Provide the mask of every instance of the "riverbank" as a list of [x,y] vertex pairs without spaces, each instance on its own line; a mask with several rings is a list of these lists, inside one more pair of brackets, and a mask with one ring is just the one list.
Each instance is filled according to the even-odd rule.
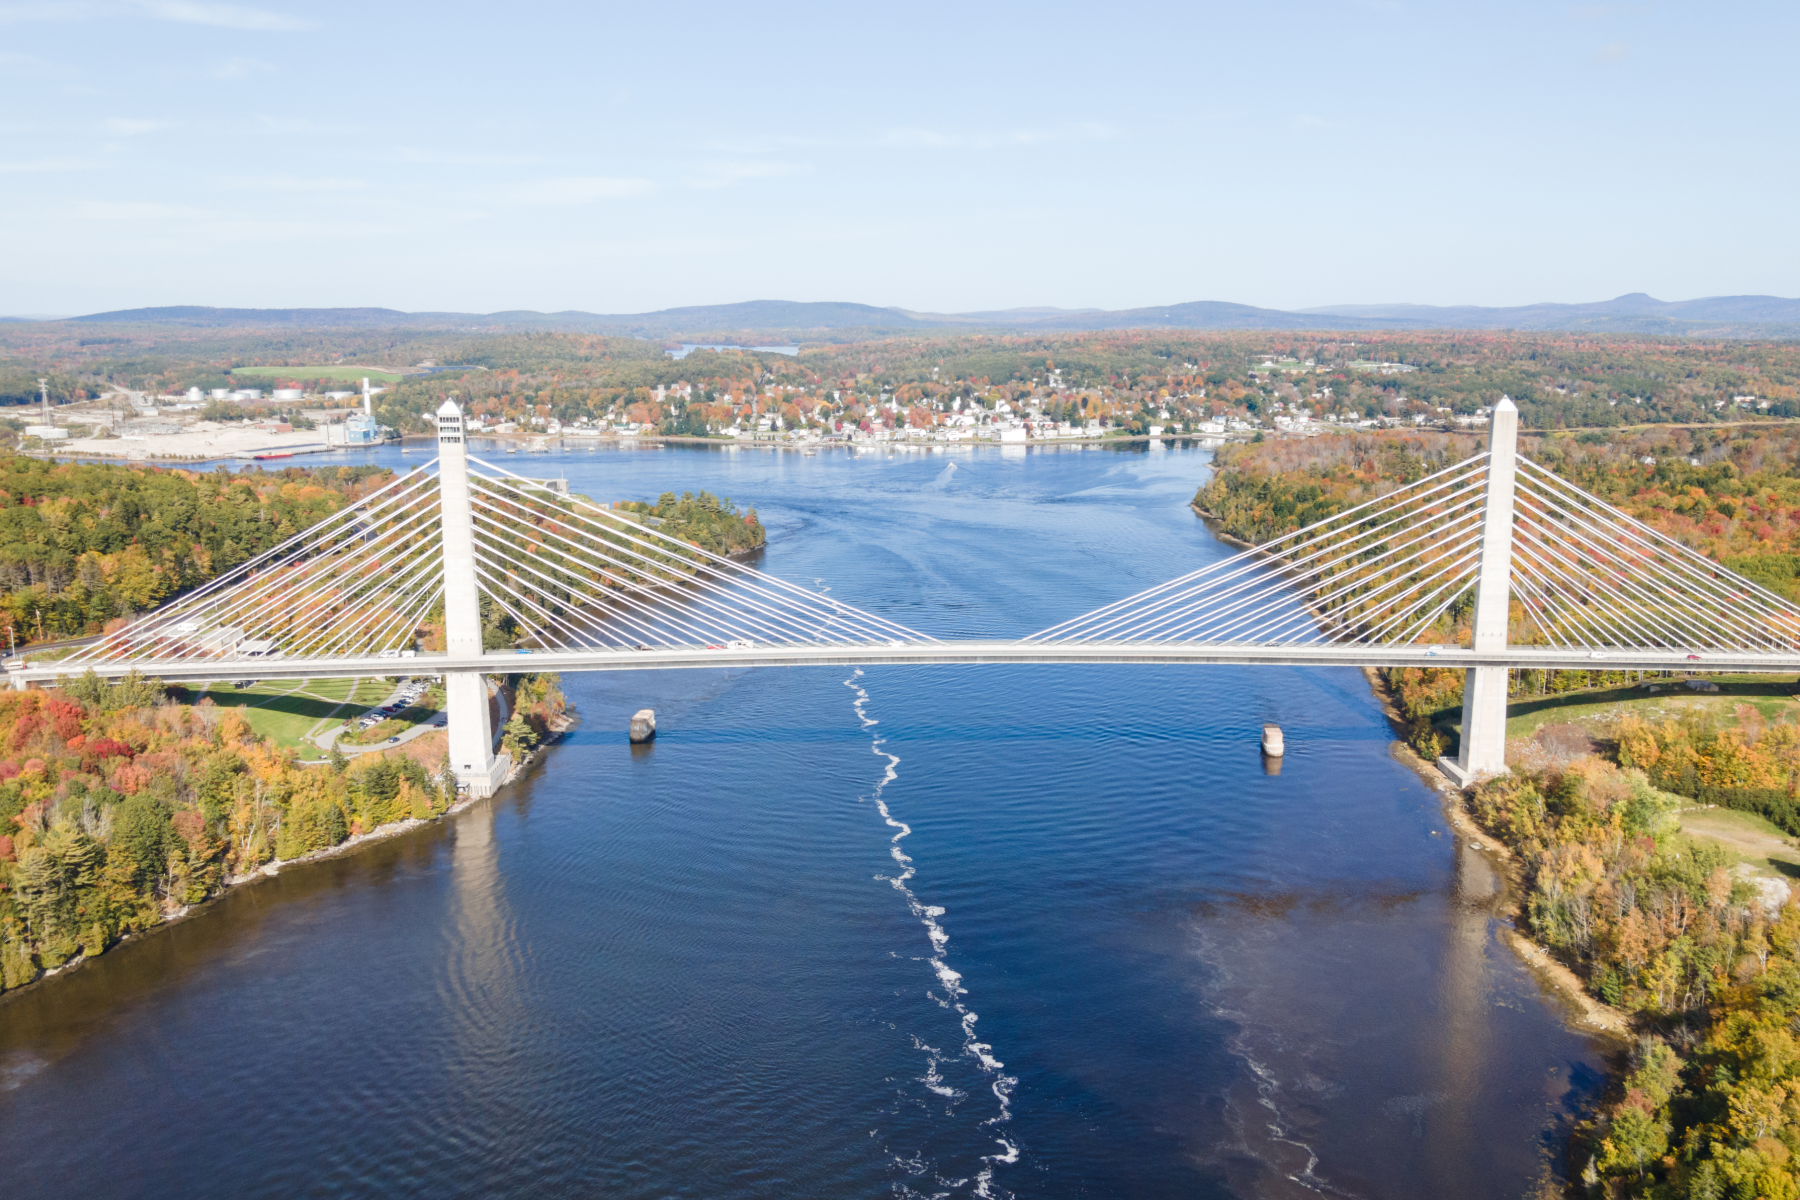
[[1206,523],[1209,530],[1215,538],[1228,544],[1244,549],[1253,550],[1257,548],[1254,544],[1227,533],[1220,527],[1221,518],[1216,514],[1205,509],[1195,502],[1189,502],[1189,508]]
[[1387,719],[1394,736],[1390,752],[1440,796],[1446,821],[1473,853],[1479,853],[1505,885],[1492,914],[1502,922],[1502,939],[1545,988],[1555,994],[1573,1015],[1569,1026],[1581,1032],[1603,1035],[1622,1049],[1635,1032],[1631,1017],[1592,995],[1577,975],[1526,933],[1524,903],[1527,887],[1519,857],[1498,837],[1482,828],[1467,807],[1467,795],[1436,766],[1419,756],[1406,741],[1406,724],[1394,694],[1376,668],[1363,667],[1364,674]]
[[[1362,671],[1394,735],[1391,752],[1440,796],[1446,821],[1472,852],[1480,854],[1505,885],[1492,914],[1502,922],[1502,939],[1547,990],[1558,996],[1571,1014],[1570,1028],[1586,1033],[1600,1034],[1622,1045],[1634,1032],[1630,1017],[1593,996],[1575,973],[1554,958],[1548,949],[1531,938],[1525,927],[1524,897],[1528,889],[1517,856],[1496,836],[1483,830],[1468,809],[1466,795],[1433,763],[1422,758],[1407,741],[1407,726],[1397,697],[1377,669],[1365,666]],[[1192,500],[1188,506],[1202,520],[1216,539],[1249,551],[1258,547],[1219,529],[1220,517]]]
[[[928,439],[848,440],[841,438],[801,441],[772,438],[730,438],[710,436],[651,434],[624,436],[580,437],[518,431],[501,433],[476,431],[470,434],[471,443],[486,440],[529,452],[567,451],[594,446],[629,448],[634,446],[693,445],[815,452],[826,449],[872,450],[883,449],[912,449],[1047,448],[1057,446],[1147,445],[1152,442],[1184,447],[1250,440],[1250,433],[1217,434],[1175,433],[1081,437],[1035,438],[1020,442],[1002,442],[989,439]],[[436,438],[429,434],[404,434],[401,444],[422,446],[432,444]]]
[[[113,870],[89,884],[110,889],[85,901],[88,906],[108,905],[132,913],[123,927],[78,927],[71,938],[30,906],[43,886],[35,881],[47,871],[58,872],[71,855],[85,854],[78,836],[47,829],[46,806],[62,807],[61,791],[25,810],[16,835],[0,838],[0,897],[7,915],[33,914],[30,931],[5,926],[8,940],[0,944],[5,985],[1,1005],[112,952],[195,917],[238,888],[277,876],[290,867],[336,858],[432,824],[467,809],[477,798],[441,788],[424,760],[445,761],[441,734],[435,748],[414,743],[377,748],[352,760],[355,774],[334,775],[312,789],[296,778],[283,783],[277,805],[266,804],[259,786],[254,809],[239,802],[231,817],[234,832],[209,833],[200,813],[177,809],[167,836],[179,840],[153,890],[136,897],[117,889],[123,877]],[[129,710],[127,719],[186,735],[201,731],[223,732],[221,751],[259,761],[258,773],[322,766],[281,756],[285,751],[252,730],[237,711],[168,704],[152,710]],[[502,787],[579,723],[554,680],[528,676],[519,684],[534,683],[529,720],[542,730],[535,745],[513,765]],[[120,811],[149,780],[132,758],[168,771],[174,765],[152,749],[133,754],[127,744],[96,735],[91,742],[115,759],[128,759],[107,781],[126,791],[121,805],[106,813],[108,826],[135,819],[139,830],[161,810],[158,800],[136,818],[120,818]],[[273,820],[258,851],[255,834],[237,846],[236,825],[246,822],[256,830]],[[8,695],[6,699],[35,708],[44,704],[44,691]],[[320,801],[338,806],[338,841],[329,840],[330,810],[316,807]],[[75,770],[63,770],[65,789],[87,788]],[[292,843],[283,823],[314,830]],[[245,854],[255,866],[234,872],[227,865]],[[283,846],[303,847],[304,852],[281,858]],[[523,707],[517,693],[505,709],[518,712]],[[385,815],[370,827],[358,828],[372,814]],[[84,844],[97,850],[111,844],[90,839]],[[84,738],[73,736],[70,748],[83,747]],[[28,766],[43,771],[44,764],[35,758]]]
[[13,985],[0,994],[0,1009],[13,1002],[122,948],[161,934],[184,922],[200,917],[211,911],[215,904],[239,888],[275,877],[291,868],[338,858],[455,816],[475,804],[480,797],[463,796],[451,804],[441,813],[429,818],[407,818],[385,824],[367,832],[350,836],[344,841],[289,860],[273,860],[245,873],[224,878],[218,889],[201,900],[166,913],[160,921],[145,928],[122,935],[100,954],[82,953],[53,968],[41,969],[36,977],[27,982]]

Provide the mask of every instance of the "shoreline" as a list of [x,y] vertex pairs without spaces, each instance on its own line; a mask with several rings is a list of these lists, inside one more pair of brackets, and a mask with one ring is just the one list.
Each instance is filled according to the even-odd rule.
[[[291,860],[273,860],[243,874],[225,877],[215,893],[198,902],[173,911],[152,926],[123,935],[100,955],[81,954],[56,967],[41,970],[35,979],[0,992],[0,1011],[15,998],[30,993],[107,955],[121,947],[154,936],[178,924],[205,915],[217,903],[243,887],[278,875],[284,870],[348,855],[375,843],[385,841],[440,823],[467,810],[482,800],[495,800],[499,794],[499,788],[489,797],[458,796],[440,813],[428,818],[403,818]],[[549,736],[512,766],[498,788],[508,787],[521,779],[525,769],[579,724],[579,715],[568,708],[551,728]]]
[[[938,449],[995,447],[1045,448],[1062,445],[1120,445],[1164,442],[1179,444],[1233,440],[1234,434],[1167,433],[1156,436],[1146,434],[1114,436],[1029,439],[1023,442],[1002,442],[989,439],[962,439],[950,441],[898,439],[878,441],[848,441],[844,440],[795,442],[774,439],[734,438],[677,434],[644,434],[628,436],[588,437],[511,432],[497,433],[475,431],[470,434],[470,442],[480,438],[509,443],[555,442],[560,450],[569,450],[584,444],[617,447],[670,444],[757,448],[816,452],[823,449],[859,450],[906,448]],[[400,436],[400,444],[434,442],[434,435],[408,433]]]
[[[554,450],[564,452],[586,445],[621,449],[636,446],[696,445],[733,448],[741,447],[809,453],[831,448],[859,452],[881,449],[931,450],[993,447],[1045,449],[1056,446],[1131,446],[1154,443],[1188,446],[1214,441],[1245,440],[1232,434],[1172,434],[1033,439],[1025,442],[1004,443],[990,440],[849,442],[845,441],[794,442],[685,435],[650,435],[568,438],[558,435],[506,433],[476,433],[469,439],[483,438],[507,445],[509,452],[550,453],[552,446],[533,447],[530,443],[555,440]],[[403,451],[435,442],[435,435],[410,433],[368,446],[310,445],[292,448],[271,447],[266,457],[242,451],[213,454],[134,452],[127,453],[85,449],[44,448],[20,453],[53,461],[89,461],[141,467],[181,467],[223,462],[241,462],[244,468],[299,465],[288,460],[401,446]]]
[[1501,938],[1539,982],[1565,1004],[1569,1029],[1617,1042],[1616,1049],[1622,1049],[1637,1031],[1630,1017],[1589,993],[1578,976],[1522,928],[1524,885],[1521,863],[1510,848],[1483,829],[1468,810],[1465,793],[1433,764],[1426,761],[1404,740],[1404,725],[1390,689],[1375,668],[1363,667],[1362,671],[1394,735],[1390,754],[1439,794],[1447,824],[1474,852],[1480,854],[1504,885],[1490,913],[1500,922]]
[[[1405,740],[1405,724],[1392,693],[1377,669],[1364,666],[1361,670],[1393,733],[1391,754],[1439,794],[1447,824],[1475,852],[1481,854],[1504,885],[1492,913],[1500,922],[1501,938],[1539,982],[1558,997],[1572,1017],[1566,1023],[1573,1030],[1624,1043],[1636,1032],[1630,1017],[1589,993],[1578,976],[1529,935],[1522,925],[1525,886],[1519,859],[1500,839],[1484,831],[1468,810],[1466,794],[1435,765],[1424,760]],[[1216,539],[1252,551],[1258,547],[1217,528],[1221,518],[1191,500],[1187,506],[1203,521]]]

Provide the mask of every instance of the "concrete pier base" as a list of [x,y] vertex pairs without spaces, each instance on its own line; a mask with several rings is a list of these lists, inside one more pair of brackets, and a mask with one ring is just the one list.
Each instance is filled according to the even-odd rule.
[[1508,673],[1505,667],[1470,668],[1466,673],[1460,749],[1456,759],[1440,758],[1438,765],[1459,787],[1467,787],[1480,779],[1509,773],[1505,761]]
[[511,771],[513,764],[508,754],[492,755],[484,772],[463,774],[459,772],[457,776],[458,787],[473,797],[482,798],[493,795],[505,782]]
[[[465,785],[476,795],[491,794],[497,761],[507,761],[504,756],[496,756],[493,750],[494,740],[487,683],[481,672],[447,672],[444,678],[446,695],[448,750],[452,770],[460,785]],[[487,787],[487,791],[476,791],[477,786]],[[503,779],[506,772],[500,771],[497,777]]]

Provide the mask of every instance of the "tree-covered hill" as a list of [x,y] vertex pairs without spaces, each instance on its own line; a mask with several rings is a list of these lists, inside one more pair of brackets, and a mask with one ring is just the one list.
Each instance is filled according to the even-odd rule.
[[99,633],[107,622],[151,608],[230,569],[385,484],[392,477],[386,469],[369,466],[236,472],[200,472],[118,465],[60,464],[26,456],[0,456],[0,626],[9,626],[19,643]]
[[1509,331],[1203,331],[1172,329],[951,333],[932,329],[804,343],[797,354],[702,350],[675,360],[658,341],[599,333],[539,329],[271,326],[263,329],[53,322],[0,325],[0,404],[28,402],[46,377],[52,400],[91,398],[120,387],[152,392],[227,386],[235,367],[257,367],[259,385],[286,386],[321,381],[323,369],[358,363],[407,373],[376,401],[381,422],[404,432],[426,432],[426,415],[450,395],[484,416],[520,422],[630,420],[669,432],[704,433],[749,417],[812,425],[900,425],[941,418],[955,407],[1021,401],[1114,430],[1229,415],[1270,426],[1276,412],[1342,419],[1445,420],[1513,396],[1528,427],[1543,430],[1800,417],[1800,341]]

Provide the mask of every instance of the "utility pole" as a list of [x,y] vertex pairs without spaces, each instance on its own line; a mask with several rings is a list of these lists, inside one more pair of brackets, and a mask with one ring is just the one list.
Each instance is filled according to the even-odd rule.
[[[450,658],[479,658],[483,653],[481,620],[474,551],[470,485],[462,412],[453,400],[447,400],[437,411],[446,651]],[[485,676],[478,670],[447,670],[444,677],[446,695],[448,748],[452,771],[473,796],[491,795],[510,770],[510,759],[493,755],[493,732]]]
[[[1503,397],[1492,415],[1482,548],[1476,588],[1471,649],[1478,652],[1502,652],[1508,644],[1513,523],[1517,462],[1518,410],[1509,397]],[[1460,786],[1468,786],[1479,778],[1508,773],[1505,761],[1505,735],[1509,670],[1503,667],[1477,667],[1466,670],[1460,747],[1457,759],[1441,758],[1438,765]]]

